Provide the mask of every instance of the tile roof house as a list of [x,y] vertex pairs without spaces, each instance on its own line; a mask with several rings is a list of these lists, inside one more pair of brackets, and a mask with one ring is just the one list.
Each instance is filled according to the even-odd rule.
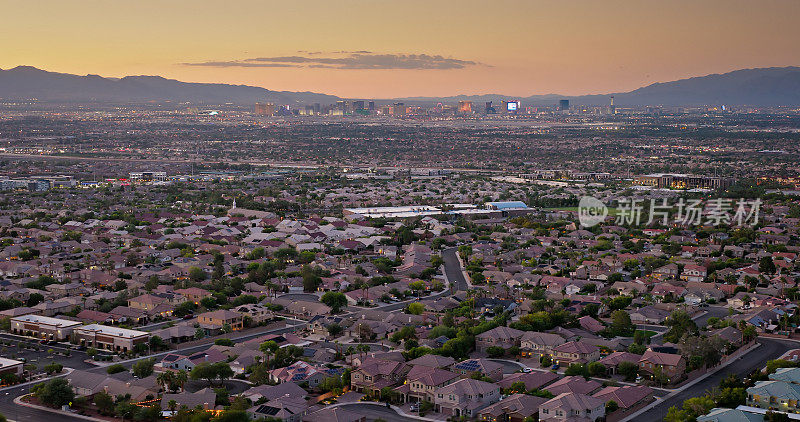
[[504,349],[520,345],[520,339],[526,333],[523,331],[503,326],[499,326],[484,332],[476,336],[476,347],[479,351],[484,352],[490,347],[501,347]]
[[605,402],[599,399],[584,394],[566,393],[562,393],[539,406],[539,421],[590,421],[592,422],[602,420],[605,416]]
[[625,362],[629,362],[638,365],[641,356],[628,352],[620,351],[616,351],[598,360],[598,362],[602,364],[606,367],[610,374],[615,374],[620,363]]
[[422,366],[415,366],[407,373],[405,383],[395,390],[403,394],[405,401],[417,402],[422,401],[433,401],[438,390],[443,387],[460,379],[459,374],[447,370]]
[[323,379],[336,375],[327,368],[316,366],[304,361],[298,361],[288,366],[272,370],[269,374],[269,377],[272,382],[282,383],[289,382],[297,384],[306,383],[312,388],[317,386]]
[[258,419],[263,418],[271,420],[280,420],[286,422],[301,422],[309,409],[308,403],[303,396],[297,396],[285,395],[273,399],[259,405],[254,406],[247,410],[253,419]]
[[477,374],[483,375],[496,381],[502,379],[503,371],[502,373],[503,366],[502,364],[485,359],[469,359],[452,365],[452,370],[458,373],[464,378],[471,377]]
[[748,412],[742,410],[725,408],[713,408],[710,412],[705,415],[699,416],[695,419],[699,422],[764,422],[764,416],[760,414]]
[[684,372],[686,368],[686,362],[682,355],[658,352],[648,349],[642,356],[639,361],[640,371],[652,374],[659,367],[663,374],[667,376],[670,382],[681,376]]
[[616,402],[621,409],[629,409],[637,406],[642,403],[647,401],[653,397],[653,390],[649,387],[640,385],[634,386],[627,385],[623,386],[608,386],[591,395],[600,399],[607,403],[612,400]]
[[377,390],[397,384],[408,371],[410,369],[405,363],[396,361],[379,359],[368,357],[360,364],[358,368],[352,371],[351,376],[351,389],[356,391]]
[[600,350],[597,346],[581,341],[571,341],[558,346],[554,348],[552,353],[554,362],[560,365],[568,365],[572,363],[586,363],[595,361],[600,358]]
[[366,416],[359,412],[350,411],[340,407],[330,407],[308,414],[302,418],[303,422],[366,422]]
[[468,417],[474,417],[481,409],[500,400],[500,388],[495,384],[469,378],[454,382],[437,390],[434,402],[434,410],[448,416],[458,417],[463,416]]
[[503,388],[510,388],[514,383],[523,382],[525,385],[526,390],[540,389],[550,383],[560,378],[557,374],[547,371],[534,371],[527,373],[522,373],[522,372],[505,375],[504,378],[497,383],[499,385]]
[[551,355],[554,348],[566,342],[564,338],[556,334],[530,331],[524,333],[520,340],[521,355],[524,357],[535,357],[543,355]]
[[554,382],[546,387],[547,390],[556,395],[563,393],[571,393],[590,394],[603,386],[599,382],[592,380],[587,380],[580,376],[567,376]]
[[496,403],[491,405],[479,411],[478,416],[479,420],[493,422],[509,421],[510,422],[522,422],[529,417],[535,417],[539,411],[539,407],[549,400],[544,398],[525,394],[514,394]]

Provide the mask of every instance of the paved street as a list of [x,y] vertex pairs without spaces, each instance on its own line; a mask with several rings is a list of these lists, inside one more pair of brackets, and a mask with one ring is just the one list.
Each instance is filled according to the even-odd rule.
[[712,317],[721,318],[729,316],[729,311],[727,307],[719,306],[709,306],[705,308],[701,308],[705,313],[698,317],[694,319],[694,320],[698,327],[704,327],[707,323],[708,320]]
[[447,278],[452,284],[455,291],[467,291],[467,281],[465,278],[457,257],[457,247],[453,247],[443,250],[442,257],[444,261],[445,273]]
[[413,418],[407,417],[398,414],[392,409],[381,405],[366,403],[354,403],[350,404],[344,404],[339,406],[347,410],[357,412],[367,417],[368,420],[372,420],[380,418],[389,422],[412,422],[410,421],[418,422],[418,420]]
[[730,374],[734,374],[741,377],[745,376],[756,370],[764,367],[767,360],[776,359],[788,350],[800,347],[800,343],[794,341],[764,338],[759,338],[760,346],[702,381],[674,395],[668,396],[665,400],[646,412],[639,415],[635,418],[635,422],[644,421],[659,421],[663,419],[671,406],[680,406],[683,401],[689,398],[700,396],[710,389],[717,386],[719,382]]

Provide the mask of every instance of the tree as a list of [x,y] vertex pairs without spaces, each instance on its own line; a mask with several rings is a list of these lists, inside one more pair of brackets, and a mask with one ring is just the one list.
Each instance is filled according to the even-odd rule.
[[270,340],[264,342],[260,344],[259,349],[265,356],[266,360],[265,364],[268,369],[269,367],[269,360],[271,355],[276,352],[279,348],[278,344],[274,341]]
[[583,376],[589,375],[586,368],[583,364],[574,363],[569,365],[569,366],[565,371],[565,375],[570,376],[574,376],[578,375]]
[[622,310],[617,310],[612,313],[612,320],[611,329],[612,333],[616,336],[629,336],[633,334],[635,327],[632,322],[629,314]]
[[417,315],[421,315],[424,311],[425,307],[423,303],[417,302],[412,302],[414,303],[410,303],[407,307],[407,310],[409,314]]
[[156,377],[156,382],[166,391],[172,391],[171,387],[175,384],[173,380],[175,375],[172,371],[166,371],[159,373]]
[[329,291],[322,295],[320,301],[331,308],[332,313],[336,313],[340,312],[341,308],[347,305],[347,298],[344,293],[338,292]]
[[248,414],[245,410],[227,410],[218,415],[211,420],[211,422],[251,422],[252,420]]
[[790,420],[788,414],[780,412],[776,412],[769,410],[764,414],[764,422],[789,422]]
[[59,373],[63,370],[63,364],[53,362],[49,364],[44,366],[43,369],[48,375]]
[[375,335],[374,331],[372,330],[370,326],[364,323],[359,323],[357,327],[357,333],[361,342],[371,341]]
[[197,267],[192,266],[189,270],[189,276],[190,280],[196,283],[199,283],[203,281],[207,278],[207,273],[201,269]]
[[617,371],[619,374],[624,376],[626,380],[631,381],[635,379],[638,374],[639,367],[635,362],[624,361],[619,363],[617,367]]
[[117,416],[124,420],[129,418],[132,419],[139,409],[139,407],[131,403],[130,404],[130,400],[119,400],[116,404],[114,412]]
[[664,334],[663,339],[676,344],[684,334],[696,335],[698,332],[698,328],[696,324],[688,314],[684,311],[676,310],[666,319],[666,325],[670,327],[667,333]]
[[109,374],[113,374],[123,372],[127,371],[126,370],[126,369],[123,365],[119,364],[114,364],[107,367],[106,372]]
[[70,403],[75,399],[75,394],[67,380],[63,378],[54,378],[46,382],[36,385],[30,391],[44,404],[51,407],[58,408]]
[[303,284],[304,292],[310,293],[316,291],[319,286],[322,282],[321,278],[313,268],[307,265],[302,267],[301,273]]
[[497,346],[491,346],[486,349],[487,355],[491,358],[499,358],[503,356],[504,356],[505,352],[506,352],[504,348]]
[[606,414],[612,413],[618,409],[619,405],[613,400],[609,400],[606,404],[605,406]]
[[217,370],[213,364],[208,362],[202,362],[196,366],[189,372],[189,377],[194,380],[200,380],[202,379],[208,381],[209,385],[213,383],[213,380],[217,378]]
[[131,371],[133,375],[139,378],[145,378],[153,374],[154,370],[155,358],[150,358],[141,360],[133,364]]
[[345,329],[340,325],[335,323],[331,323],[333,324],[330,324],[325,327],[331,337],[335,337],[342,333]]
[[151,350],[155,351],[159,350],[164,347],[165,347],[165,344],[163,340],[160,336],[154,335],[150,338],[149,343]]
[[234,376],[234,372],[230,366],[227,362],[223,361],[224,362],[218,362],[214,364],[214,368],[216,372],[216,375],[220,382],[224,384],[224,381]]
[[597,377],[601,377],[606,375],[606,367],[602,363],[596,362],[592,362],[587,365],[587,368],[590,376]]
[[760,259],[759,265],[759,272],[767,274],[774,274],[776,271],[776,267],[771,257],[767,256]]
[[113,415],[114,411],[114,401],[112,397],[104,391],[100,391],[99,393],[95,394],[94,398],[94,402],[97,407],[99,411],[102,415]]

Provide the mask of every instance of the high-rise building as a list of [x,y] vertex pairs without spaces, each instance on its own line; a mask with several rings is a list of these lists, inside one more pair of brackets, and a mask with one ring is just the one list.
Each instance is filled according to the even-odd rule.
[[568,99],[563,99],[559,101],[559,111],[568,111],[570,107],[570,103]]
[[611,96],[610,99],[610,114],[616,114],[616,109],[614,103],[614,96]]
[[495,113],[495,110],[493,106],[492,105],[492,101],[487,101],[485,104],[485,108],[484,110],[485,114],[491,114]]
[[275,113],[275,105],[272,103],[255,103],[255,114],[265,116],[273,116]]
[[365,102],[362,100],[355,100],[357,101],[353,101],[352,106],[354,111],[358,111],[366,109],[365,108]]
[[395,103],[392,107],[392,114],[395,115],[404,115],[407,113],[407,109],[404,103]]
[[471,114],[472,112],[472,101],[459,101],[458,104],[458,112],[462,114]]
[[374,111],[375,109],[375,102],[373,101],[369,101],[368,106],[369,111]]

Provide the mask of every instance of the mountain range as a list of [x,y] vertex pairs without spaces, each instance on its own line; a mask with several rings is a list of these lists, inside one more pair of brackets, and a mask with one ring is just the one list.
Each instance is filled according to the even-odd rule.
[[[310,92],[275,91],[260,87],[211,83],[188,83],[156,76],[129,76],[121,78],[107,78],[96,75],[81,76],[47,71],[28,66],[19,66],[12,69],[0,70],[0,100],[35,99],[46,102],[77,102],[134,103],[171,101],[213,105],[226,103],[247,104],[266,102],[295,105],[316,103],[329,104],[342,99],[332,95]],[[610,93],[602,95],[564,96],[554,94],[519,97],[507,95],[463,95],[448,97],[416,97],[376,100],[380,103],[399,101],[414,104],[468,100],[478,102],[517,99],[525,105],[554,105],[561,99],[569,99],[573,104],[592,105],[607,105],[612,95],[619,106],[647,105],[684,106],[711,105],[793,106],[800,106],[800,67],[772,67],[740,70],[649,85],[629,92]]]

